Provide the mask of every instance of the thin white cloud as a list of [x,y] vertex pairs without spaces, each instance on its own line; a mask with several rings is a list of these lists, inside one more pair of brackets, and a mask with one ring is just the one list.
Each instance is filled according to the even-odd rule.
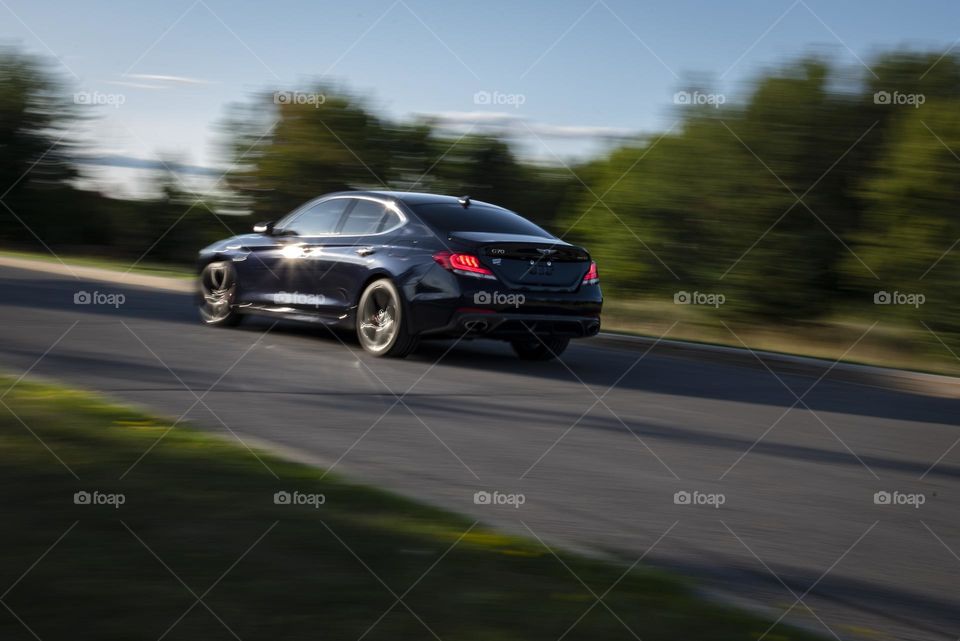
[[475,111],[456,111],[420,115],[441,128],[461,130],[468,128],[495,130],[502,134],[514,136],[530,136],[531,132],[542,137],[573,139],[597,139],[626,138],[638,135],[637,131],[621,128],[587,125],[560,125],[531,121],[519,115],[507,112]]
[[172,84],[185,85],[208,85],[212,83],[208,80],[200,78],[190,78],[186,76],[169,76],[161,74],[151,73],[129,73],[125,75],[129,78],[136,78],[140,80],[156,80],[160,82],[168,82]]
[[499,126],[508,126],[523,120],[520,116],[506,112],[478,111],[452,111],[427,114],[423,114],[424,117],[441,125],[447,124],[454,125],[471,125],[480,126],[484,125]]
[[142,83],[119,81],[106,81],[106,84],[148,90],[163,90],[168,88],[160,85],[153,85]]
[[154,74],[124,74],[125,77],[141,80],[152,81],[163,83],[191,85],[204,85],[211,84],[211,81],[203,79],[172,75]]
[[638,136],[637,131],[627,129],[602,126],[578,125],[554,125],[543,123],[531,123],[530,127],[540,136],[560,138],[624,138]]

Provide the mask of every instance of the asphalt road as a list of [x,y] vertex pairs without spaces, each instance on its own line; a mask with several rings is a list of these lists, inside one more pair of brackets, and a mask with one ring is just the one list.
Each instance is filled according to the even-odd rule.
[[[628,563],[647,553],[644,561],[679,571],[718,596],[748,605],[837,638],[956,640],[960,635],[960,502],[960,447],[946,452],[956,443],[959,402],[822,378],[775,374],[765,369],[623,350],[576,344],[559,363],[533,364],[517,361],[506,347],[493,343],[428,343],[406,361],[377,360],[325,330],[255,320],[233,331],[201,327],[186,295],[111,285],[0,267],[0,367],[17,375],[32,367],[32,374],[103,392],[259,445],[264,442],[347,476],[475,517],[486,523],[573,549],[614,555]],[[125,294],[123,306],[73,304],[79,290]],[[474,504],[475,491],[524,494],[521,507]],[[923,494],[924,505],[876,505],[877,491]],[[722,506],[675,504],[677,491],[723,496]],[[132,460],[128,475],[147,472]]]

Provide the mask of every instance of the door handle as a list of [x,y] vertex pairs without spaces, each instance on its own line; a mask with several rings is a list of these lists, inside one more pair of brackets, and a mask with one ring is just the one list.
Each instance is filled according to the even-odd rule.
[[356,253],[360,256],[367,256],[373,254],[376,250],[372,247],[363,247],[355,250]]

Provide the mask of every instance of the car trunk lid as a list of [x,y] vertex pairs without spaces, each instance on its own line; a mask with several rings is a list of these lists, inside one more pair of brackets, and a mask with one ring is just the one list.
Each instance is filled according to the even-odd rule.
[[488,234],[477,232],[459,232],[451,234],[451,239],[469,245],[477,254],[480,260],[504,283],[514,288],[573,290],[579,285],[590,266],[590,258],[586,250],[561,240],[531,236],[500,234]]

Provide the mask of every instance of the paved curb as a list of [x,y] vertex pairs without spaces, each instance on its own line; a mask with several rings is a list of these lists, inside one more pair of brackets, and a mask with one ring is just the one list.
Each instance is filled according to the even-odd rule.
[[[941,397],[960,398],[960,378],[848,363],[834,363],[828,360],[764,351],[752,351],[740,348],[646,337],[603,332],[597,336],[583,341],[585,345],[643,352],[656,344],[654,351],[658,354],[762,368],[765,364],[777,373],[819,377],[829,370],[828,378],[857,384],[888,388]],[[182,293],[194,293],[195,286],[192,280],[130,272],[124,273],[102,268],[48,262],[0,255],[0,265],[15,268],[76,277],[82,279]]]
[[826,378],[864,385],[894,389],[941,397],[960,398],[960,378],[926,373],[841,362],[836,364],[830,360],[772,352],[700,343],[671,340],[606,332],[602,332],[597,336],[588,340],[589,345],[642,352],[652,348],[652,353],[761,368],[765,365],[778,374],[787,374],[816,377],[826,374]]
[[0,255],[0,266],[4,266],[65,276],[71,276],[81,279],[176,292],[185,293],[191,293],[195,291],[195,285],[192,279],[158,276],[133,272],[126,273],[103,268],[44,261]]

